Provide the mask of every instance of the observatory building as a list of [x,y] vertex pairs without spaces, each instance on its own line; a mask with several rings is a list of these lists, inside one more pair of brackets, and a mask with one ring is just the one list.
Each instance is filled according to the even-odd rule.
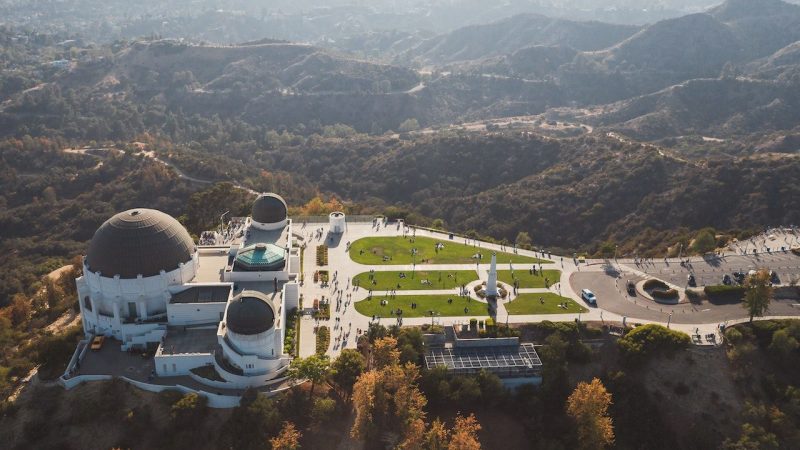
[[262,194],[254,201],[250,217],[231,218],[230,225],[205,235],[198,246],[188,232],[175,218],[156,210],[140,208],[118,213],[101,225],[94,235],[83,261],[83,275],[76,280],[84,331],[88,341],[98,336],[109,338],[106,345],[118,344],[120,351],[141,351],[153,356],[153,377],[190,377],[195,369],[217,372],[211,387],[237,389],[266,386],[283,381],[291,358],[283,350],[287,312],[299,304],[299,287],[296,281],[300,255],[294,244],[285,201],[277,194]]

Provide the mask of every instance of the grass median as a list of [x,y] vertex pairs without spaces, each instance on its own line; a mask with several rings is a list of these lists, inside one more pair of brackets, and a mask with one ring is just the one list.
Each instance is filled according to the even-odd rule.
[[399,290],[431,290],[452,289],[471,282],[477,280],[478,276],[476,270],[462,270],[458,271],[376,271],[372,274],[365,272],[354,277],[353,282],[365,289],[379,291],[392,289]]
[[[368,317],[379,316],[383,318],[395,316],[392,312],[398,309],[402,310],[402,317],[408,318],[423,317],[430,317],[433,310],[437,316],[447,317],[464,316],[486,316],[488,312],[488,305],[476,300],[456,295],[398,295],[394,298],[389,299],[381,296],[374,296],[370,299],[361,300],[354,304],[356,311]],[[412,308],[412,303],[416,303],[416,308]],[[382,305],[383,300],[386,304]]]
[[[589,310],[570,299],[550,292],[546,293],[524,293],[517,296],[510,302],[504,305],[507,311],[510,315],[560,314],[579,313],[585,313]],[[559,304],[566,304],[566,308],[562,308]]]
[[[358,263],[368,265],[406,265],[414,263],[421,264],[474,264],[478,262],[489,265],[492,251],[485,248],[476,247],[453,241],[442,240],[426,237],[370,237],[359,239],[352,243],[349,252],[351,259]],[[519,263],[548,263],[552,261],[505,252],[496,252],[498,264]],[[416,255],[412,256],[412,248],[417,250]],[[480,254],[482,258],[474,258]],[[438,249],[436,244],[441,244]]]

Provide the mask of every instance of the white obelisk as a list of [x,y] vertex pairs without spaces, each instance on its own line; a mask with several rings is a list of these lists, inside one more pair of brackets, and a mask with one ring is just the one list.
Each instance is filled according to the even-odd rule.
[[497,254],[493,253],[491,259],[490,270],[489,268],[487,284],[485,289],[486,297],[497,297],[498,292],[497,287],[497,280],[496,259],[496,255]]

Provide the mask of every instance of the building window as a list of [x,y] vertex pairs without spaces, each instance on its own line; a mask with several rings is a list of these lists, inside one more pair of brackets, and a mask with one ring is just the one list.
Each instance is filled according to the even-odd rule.
[[84,302],[84,309],[90,312],[92,311],[92,307],[90,298],[89,296],[85,296],[83,300]]

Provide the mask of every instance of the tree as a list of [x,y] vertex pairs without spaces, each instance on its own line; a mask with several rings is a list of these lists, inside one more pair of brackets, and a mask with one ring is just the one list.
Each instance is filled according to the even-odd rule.
[[332,419],[336,409],[336,401],[331,398],[325,397],[315,399],[311,412],[312,421],[319,424],[327,422]]
[[448,449],[451,450],[477,450],[482,447],[478,439],[477,432],[482,428],[473,414],[470,414],[467,418],[460,415],[456,417],[452,432]]
[[297,380],[307,380],[311,381],[311,387],[309,393],[309,398],[313,397],[314,388],[317,383],[326,379],[330,371],[330,362],[327,355],[313,355],[306,358],[295,358],[292,362],[289,371],[290,378]]
[[615,242],[611,241],[606,241],[601,244],[599,249],[600,255],[604,258],[610,258],[614,256],[616,251],[617,246]]
[[364,371],[366,367],[366,361],[363,355],[358,351],[354,349],[344,349],[338,357],[333,362],[331,366],[331,379],[340,389],[348,395],[352,393],[353,386],[358,378]]
[[385,432],[391,432],[402,436],[404,440],[416,441],[420,433],[419,420],[424,420],[425,416],[423,409],[428,402],[417,386],[419,371],[417,366],[410,363],[400,367],[395,358],[394,362],[383,367],[363,373],[354,386],[352,399],[356,416],[351,433],[353,437],[368,440],[373,440]]
[[709,228],[701,230],[694,238],[691,248],[696,252],[700,254],[712,251],[716,248],[716,238],[713,229],[707,229]]
[[524,231],[520,231],[517,235],[515,241],[517,246],[521,248],[529,248],[532,244],[532,240],[528,232]]
[[299,441],[301,437],[301,434],[292,423],[287,421],[284,424],[279,434],[269,440],[273,450],[296,450],[300,448]]
[[405,133],[413,131],[418,130],[420,126],[416,118],[411,118],[402,122],[399,127],[399,131]]
[[283,416],[276,406],[273,400],[254,391],[246,392],[241,401],[240,406],[235,408],[233,412],[223,426],[219,437],[218,448],[243,450],[254,449],[263,449],[264,443],[268,441],[269,437],[279,432]]
[[397,348],[397,340],[393,337],[385,337],[375,341],[373,345],[371,367],[373,369],[380,369],[391,365],[395,365],[399,364],[400,352]]
[[661,325],[655,324],[649,324],[637,327],[618,340],[617,344],[624,358],[631,363],[641,363],[651,356],[661,354],[673,354],[679,350],[687,348],[691,343],[689,336],[682,332],[669,329]]
[[773,292],[770,283],[770,273],[765,269],[761,269],[753,275],[748,277],[745,284],[746,289],[743,306],[747,309],[750,317],[750,322],[753,321],[754,316],[761,316],[768,311],[769,305],[771,301]]
[[568,344],[561,336],[561,332],[552,334],[545,339],[545,346],[542,347],[540,354],[543,363],[542,380],[542,398],[548,407],[560,407],[569,392],[566,356]]
[[182,429],[196,423],[203,418],[207,412],[207,398],[196,393],[187,393],[171,406],[170,416],[177,429]]
[[782,329],[777,331],[773,334],[772,341],[768,349],[777,357],[784,361],[790,361],[794,353],[800,346],[800,344],[796,338],[790,334],[789,329]]
[[608,409],[611,403],[611,395],[599,379],[595,378],[590,383],[580,382],[567,400],[567,412],[574,420],[577,426],[578,441],[581,448],[588,449],[603,449],[614,443],[614,434],[612,420],[608,413]]
[[449,432],[443,423],[437,417],[431,424],[429,429],[425,435],[425,448],[429,450],[447,450],[449,441]]

